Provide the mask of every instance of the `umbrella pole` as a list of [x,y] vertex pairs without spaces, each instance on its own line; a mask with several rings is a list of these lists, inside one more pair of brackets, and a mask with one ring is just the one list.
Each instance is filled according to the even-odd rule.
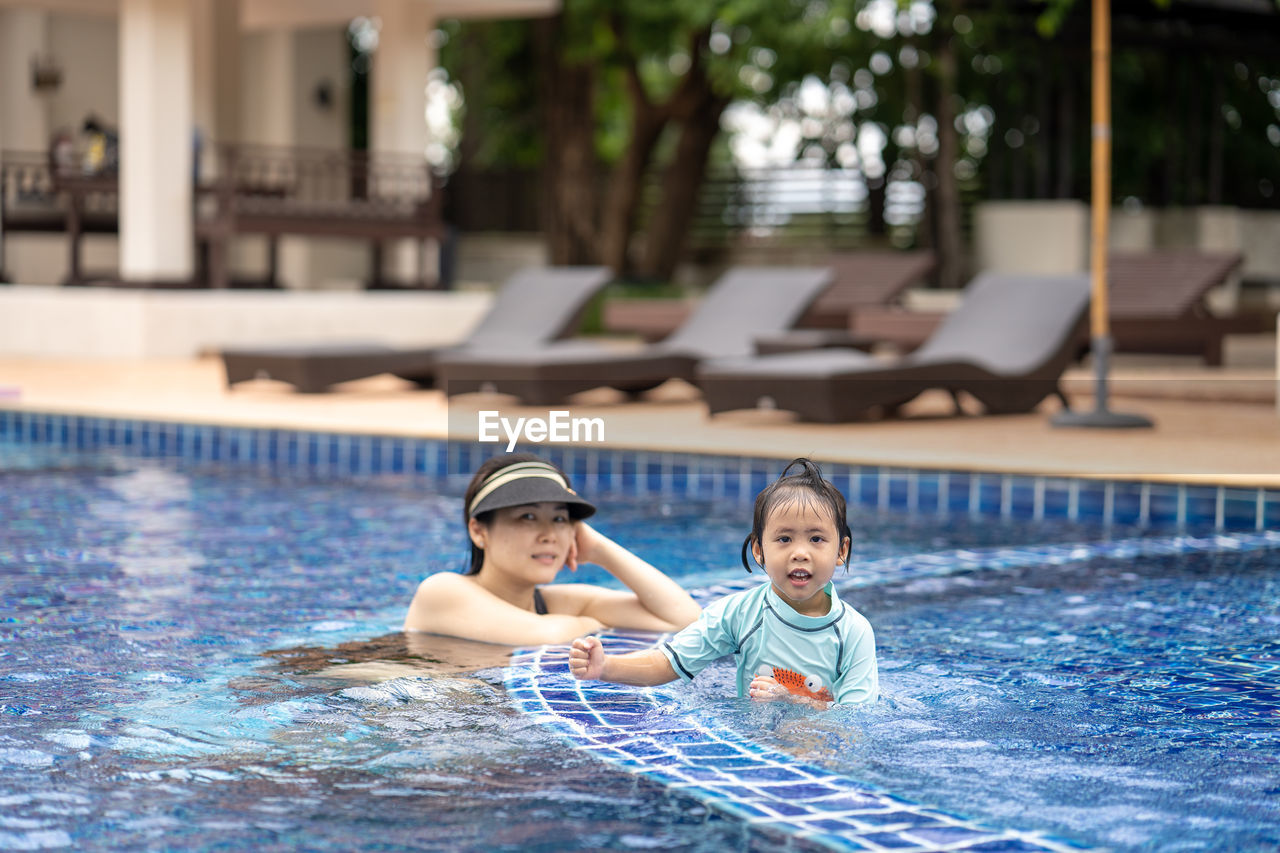
[[1091,248],[1091,347],[1095,375],[1094,410],[1090,412],[1062,411],[1050,420],[1054,426],[1111,427],[1152,427],[1151,420],[1138,415],[1116,413],[1109,410],[1108,380],[1112,342],[1109,330],[1109,290],[1107,278],[1111,176],[1110,38],[1110,0],[1092,0],[1092,123]]

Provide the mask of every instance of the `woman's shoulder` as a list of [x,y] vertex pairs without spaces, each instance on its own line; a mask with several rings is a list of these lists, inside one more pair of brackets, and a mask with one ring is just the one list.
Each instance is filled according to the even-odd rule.
[[450,612],[467,599],[478,588],[463,576],[454,572],[438,572],[427,577],[420,582],[410,603],[404,626],[406,630],[434,631],[438,629],[441,615]]
[[443,571],[429,575],[420,582],[415,593],[415,599],[422,597],[433,599],[438,598],[451,598],[461,595],[465,595],[476,589],[475,585],[463,575],[450,571]]

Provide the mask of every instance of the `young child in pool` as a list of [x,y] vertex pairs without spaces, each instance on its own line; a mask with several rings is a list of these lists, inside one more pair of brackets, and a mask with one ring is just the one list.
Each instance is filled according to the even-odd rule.
[[777,480],[757,495],[751,532],[743,543],[742,562],[749,572],[748,548],[771,582],[721,599],[708,606],[696,621],[658,648],[621,655],[606,655],[597,637],[575,639],[568,664],[574,677],[646,686],[693,678],[712,661],[731,653],[737,656],[738,695],[765,701],[785,700],[821,707],[874,701],[879,693],[873,630],[865,617],[838,598],[831,581],[837,563],[848,563],[851,542],[844,497],[807,458],[792,461]]

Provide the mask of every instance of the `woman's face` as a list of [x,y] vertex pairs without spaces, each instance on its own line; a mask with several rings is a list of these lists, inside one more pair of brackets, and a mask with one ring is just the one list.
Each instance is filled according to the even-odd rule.
[[470,529],[473,541],[484,550],[484,570],[497,570],[536,583],[550,582],[566,562],[577,532],[565,503],[541,502],[496,510],[491,523],[487,527],[472,519]]

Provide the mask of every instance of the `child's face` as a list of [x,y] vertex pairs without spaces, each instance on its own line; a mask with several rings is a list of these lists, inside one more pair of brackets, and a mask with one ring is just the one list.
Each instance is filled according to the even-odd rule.
[[830,510],[814,501],[791,500],[774,507],[765,520],[762,542],[753,542],[752,550],[757,561],[762,564],[776,592],[798,612],[804,615],[821,616],[829,612],[830,600],[823,590],[834,574],[835,567],[847,558],[849,539],[839,540],[836,524]]

